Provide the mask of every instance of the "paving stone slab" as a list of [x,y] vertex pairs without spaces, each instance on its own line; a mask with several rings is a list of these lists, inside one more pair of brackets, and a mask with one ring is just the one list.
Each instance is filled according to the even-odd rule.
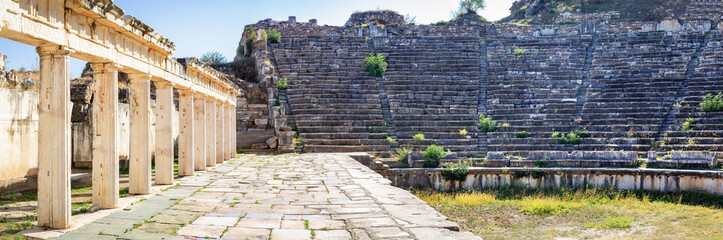
[[[407,191],[390,186],[389,181],[344,154],[302,154],[298,155],[263,156],[245,155],[238,160],[181,180],[178,185],[88,225],[74,232],[63,235],[63,239],[109,239],[114,236],[131,239],[185,239],[212,238],[235,239],[311,239],[312,228],[316,239],[465,239],[480,239],[471,234],[455,232],[459,227]],[[102,232],[113,236],[97,234]]]

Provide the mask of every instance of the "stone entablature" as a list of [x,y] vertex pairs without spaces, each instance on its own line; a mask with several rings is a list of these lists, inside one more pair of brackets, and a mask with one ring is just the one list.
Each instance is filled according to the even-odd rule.
[[370,23],[375,23],[383,25],[406,25],[406,22],[403,16],[398,13],[394,11],[388,10],[383,10],[379,11],[373,11],[357,12],[353,13],[345,25],[348,26],[358,26]]
[[[175,50],[175,45],[145,24],[131,16],[124,15],[123,10],[114,5],[111,0],[99,0],[47,1],[42,8],[28,0],[3,0],[0,4],[2,37],[35,46],[57,45],[66,47],[71,57],[90,62],[113,62],[118,64],[121,71],[128,73],[141,73],[150,74],[155,81],[165,80],[180,88],[187,89],[200,89],[206,86],[197,86],[199,82],[191,82],[185,74],[185,67],[170,57]],[[226,89],[222,91],[213,90],[204,92],[216,99],[225,99],[233,84],[213,77],[211,81]],[[212,76],[218,73],[204,75]]]

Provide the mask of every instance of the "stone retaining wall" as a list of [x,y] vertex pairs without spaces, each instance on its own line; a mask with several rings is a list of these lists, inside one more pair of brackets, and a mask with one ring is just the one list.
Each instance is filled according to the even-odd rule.
[[470,168],[465,182],[453,182],[444,180],[441,176],[440,169],[394,169],[379,171],[381,175],[392,181],[394,186],[404,188],[431,188],[437,190],[497,188],[501,187],[518,186],[532,188],[583,188],[587,187],[610,188],[621,190],[645,190],[669,192],[692,191],[723,195],[723,172],[717,171],[670,170],[658,169],[627,169],[605,168],[541,168],[537,169],[523,168]]

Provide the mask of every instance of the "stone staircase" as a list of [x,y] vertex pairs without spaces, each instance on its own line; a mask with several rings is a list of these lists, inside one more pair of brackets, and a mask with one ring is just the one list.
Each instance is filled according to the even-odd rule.
[[675,96],[682,87],[686,77],[686,67],[702,42],[702,34],[668,35],[664,32],[651,32],[632,35],[624,34],[604,34],[599,37],[594,54],[593,64],[590,70],[592,86],[588,91],[587,100],[583,109],[581,126],[589,130],[593,136],[577,148],[587,150],[610,150],[647,151],[655,147],[654,142],[664,122],[668,109],[675,104]]
[[[579,94],[583,88],[584,70],[588,49],[591,43],[590,36],[574,38],[566,37],[502,38],[489,38],[487,49],[487,115],[504,125],[496,132],[488,133],[488,150],[518,153],[543,150],[569,150],[573,146],[559,144],[558,140],[550,137],[555,132],[569,132],[576,129],[575,112]],[[530,134],[530,138],[517,138],[517,132],[525,131]]]
[[[716,31],[706,35],[704,43],[695,55],[693,69],[689,69],[687,83],[679,95],[681,100],[672,110],[669,124],[665,128],[660,141],[662,150],[723,151],[723,112],[703,112],[699,105],[705,95],[710,94],[716,94],[723,91],[723,47],[723,33]],[[692,118],[696,121],[690,125],[691,130],[686,131],[681,129],[687,118]]]
[[374,78],[369,76],[362,68],[363,60],[369,53],[365,40],[358,38],[320,37],[305,37],[303,38],[285,38],[283,43],[269,45],[273,50],[280,76],[288,79],[289,87],[286,93],[299,135],[303,139],[304,149],[308,152],[388,152],[389,148],[379,92]]
[[[698,106],[705,94],[723,92],[723,32],[714,31],[709,34],[697,33],[673,34],[659,32],[615,34],[611,33],[572,36],[464,37],[428,37],[396,36],[365,39],[354,37],[289,37],[279,44],[271,44],[279,74],[290,82],[281,100],[288,100],[294,122],[308,152],[359,152],[390,153],[394,148],[408,146],[421,150],[432,144],[441,145],[462,157],[478,157],[487,152],[501,152],[508,156],[527,156],[530,152],[551,151],[624,151],[637,152],[681,150],[723,151],[723,113],[703,113]],[[370,77],[363,69],[363,61],[371,52],[386,54],[389,66],[385,78]],[[592,136],[583,139],[581,144],[562,144],[550,135],[556,132],[568,133],[577,130],[587,130]],[[483,114],[503,124],[497,132],[482,133],[477,129],[478,114]],[[696,120],[690,131],[682,131],[681,126],[688,117]],[[530,133],[528,138],[517,138],[517,133],[523,131]],[[424,140],[412,139],[418,133],[426,135]],[[468,131],[467,137],[458,132],[463,129]],[[387,137],[398,140],[389,143]]]
[[[460,37],[405,37],[403,38],[374,38],[374,45],[377,52],[385,54],[389,65],[383,86],[387,96],[395,130],[401,146],[410,146],[416,149],[423,149],[432,144],[439,145],[462,156],[473,156],[477,150],[477,129],[476,125],[480,76],[480,68],[481,44],[478,38]],[[420,133],[425,135],[425,140],[413,139],[413,136]],[[463,129],[468,132],[465,137],[459,133]]]

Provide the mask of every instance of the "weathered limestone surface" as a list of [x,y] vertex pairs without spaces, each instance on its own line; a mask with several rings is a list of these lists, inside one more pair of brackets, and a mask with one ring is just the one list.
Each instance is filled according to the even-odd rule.
[[92,111],[92,153],[93,185],[98,187],[93,187],[93,205],[102,208],[114,208],[118,206],[119,191],[119,149],[120,129],[118,117],[118,66],[111,63],[101,63],[92,65],[92,67],[95,71],[93,76],[98,80],[93,84],[94,90],[94,111]]
[[167,83],[156,83],[156,107],[155,112],[156,116],[155,120],[156,124],[155,131],[156,131],[155,142],[156,184],[163,185],[167,185],[172,184],[174,168],[173,170],[174,153],[173,149],[174,145],[173,136],[173,119],[172,114],[175,109],[173,98],[173,87]]
[[194,94],[194,115],[193,113],[194,121],[194,150],[194,170],[199,171],[206,171],[206,151],[207,147],[206,142],[207,141],[206,134],[206,111],[207,107],[206,104],[206,100],[203,94]]
[[207,99],[205,112],[206,114],[206,125],[205,129],[206,135],[206,167],[212,167],[216,166],[216,140],[216,125],[217,127],[216,114],[217,109],[216,102],[212,99]]
[[69,55],[71,51],[62,47],[42,47],[37,49],[40,59],[40,97],[38,106],[39,116],[39,122],[38,139],[38,149],[42,149],[38,154],[38,225],[43,227],[58,228],[66,228],[70,222],[70,190],[71,147],[70,135],[71,131],[70,118],[72,109],[70,99]]
[[153,238],[170,238],[174,233],[187,238],[266,239],[312,239],[311,229],[318,239],[481,239],[469,233],[457,232],[458,225],[449,221],[425,203],[406,191],[389,185],[389,181],[344,154],[306,154],[298,155],[260,156],[246,155],[183,181],[179,185],[135,205],[62,236],[56,239],[70,239],[102,235],[109,238],[138,238],[142,236]]
[[194,171],[195,150],[194,125],[194,95],[189,91],[179,91],[179,110],[180,114],[179,121],[180,126],[179,129],[178,148],[179,160],[179,176],[192,176]]
[[129,168],[130,178],[129,193],[134,194],[147,194],[150,192],[151,182],[151,132],[150,93],[150,75],[142,74],[139,74],[130,76],[131,84],[131,95],[130,102],[131,106],[130,129],[130,157]]
[[37,183],[36,179],[21,180],[24,178],[29,178],[37,175],[38,167],[37,156],[38,113],[37,109],[38,103],[38,92],[25,92],[8,89],[0,89],[0,102],[5,104],[0,105],[0,132],[5,133],[0,135],[0,153],[4,153],[0,157],[0,192],[5,192],[5,189],[23,189],[34,188]]

